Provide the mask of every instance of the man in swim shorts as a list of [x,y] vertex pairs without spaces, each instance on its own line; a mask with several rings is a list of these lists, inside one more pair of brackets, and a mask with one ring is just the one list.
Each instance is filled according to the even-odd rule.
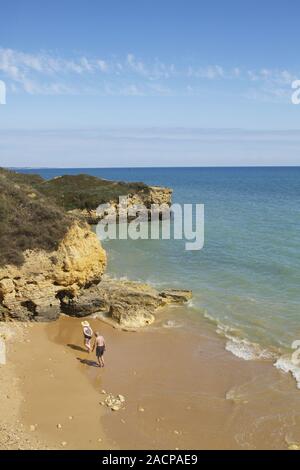
[[98,333],[100,332],[95,332],[95,342],[93,348],[93,352],[96,346],[96,356],[98,361],[99,367],[104,367],[104,361],[103,356],[106,348],[105,341],[103,336]]

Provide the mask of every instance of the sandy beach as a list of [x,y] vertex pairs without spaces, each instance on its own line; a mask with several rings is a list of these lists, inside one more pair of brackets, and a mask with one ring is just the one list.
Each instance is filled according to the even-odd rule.
[[[164,321],[163,312],[161,321],[152,327],[135,333],[117,330],[97,319],[90,320],[92,327],[104,335],[107,343],[106,366],[103,370],[96,366],[94,353],[88,355],[83,349],[80,319],[63,316],[57,321],[46,324],[30,324],[24,331],[22,338],[8,343],[8,365],[1,366],[2,392],[10,396],[2,410],[3,423],[10,423],[19,439],[8,441],[7,448],[113,449],[283,449],[300,440],[299,427],[299,393],[292,378],[275,369],[269,361],[244,361],[225,351],[223,341],[205,324],[201,330],[193,328],[192,320],[183,328],[172,328],[173,320]],[[108,393],[125,396],[124,408],[114,412],[102,403]],[[179,308],[172,308],[165,314],[178,320],[184,312]]]

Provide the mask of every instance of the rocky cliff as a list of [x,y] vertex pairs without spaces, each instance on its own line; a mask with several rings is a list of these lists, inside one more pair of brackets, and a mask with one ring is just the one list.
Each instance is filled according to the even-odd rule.
[[80,216],[90,224],[96,224],[101,218],[96,212],[97,207],[101,204],[107,203],[116,208],[119,202],[119,197],[124,196],[128,197],[128,206],[143,205],[150,211],[152,204],[170,206],[172,198],[172,190],[168,188],[153,186],[149,186],[142,183],[136,183],[116,182],[99,178],[89,175],[66,175],[50,180],[45,180],[33,182],[35,188],[48,197],[53,199],[59,206],[76,216]]
[[60,313],[59,292],[65,289],[71,292],[78,292],[81,288],[94,282],[99,282],[106,266],[106,256],[95,234],[91,232],[88,225],[69,216],[50,199],[46,198],[33,187],[27,184],[28,180],[22,175],[12,172],[1,170],[0,176],[0,318],[6,318],[11,317],[21,319],[47,320],[56,318]]
[[[54,320],[62,313],[79,317],[101,313],[103,318],[123,328],[130,329],[146,326],[154,321],[157,309],[169,303],[186,302],[191,298],[191,291],[167,290],[160,292],[147,285],[131,282],[116,281],[103,277],[106,265],[106,254],[96,236],[91,230],[87,223],[65,211],[67,204],[69,211],[75,203],[81,211],[82,206],[74,202],[77,197],[87,205],[87,198],[99,196],[97,183],[93,180],[97,187],[96,195],[89,191],[80,196],[76,195],[73,179],[66,194],[63,186],[56,198],[40,189],[46,182],[38,176],[28,176],[0,169],[0,321],[12,318],[20,320],[45,321]],[[133,204],[169,204],[172,191],[163,188],[149,187],[137,182],[139,190],[130,195]],[[61,199],[66,201],[62,209],[58,204]],[[123,184],[117,182],[118,190],[123,189]],[[109,190],[105,197],[109,198],[112,194]],[[113,182],[109,182],[110,189]]]
[[95,234],[91,232],[89,228],[74,223],[70,228],[56,250],[48,252],[44,250],[25,250],[24,255],[24,261],[21,266],[7,265],[0,269],[0,302],[2,306],[2,316],[26,320],[44,321],[56,319],[61,314],[60,303],[60,297],[66,292],[73,295],[78,295],[81,289],[95,282],[99,282],[106,266],[106,255]]

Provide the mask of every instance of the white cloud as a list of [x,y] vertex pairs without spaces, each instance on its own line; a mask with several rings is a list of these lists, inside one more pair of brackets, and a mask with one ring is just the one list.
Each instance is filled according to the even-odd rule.
[[266,67],[259,69],[245,69],[241,66],[227,68],[220,64],[208,65],[198,65],[194,63],[189,65],[166,63],[157,58],[147,61],[136,57],[133,53],[129,53],[122,58],[118,57],[106,58],[79,56],[67,57],[60,57],[47,52],[40,52],[35,54],[6,48],[0,48],[0,78],[6,80],[9,89],[15,92],[20,91],[32,94],[86,94],[142,96],[192,95],[198,94],[205,81],[210,82],[210,86],[217,87],[219,81],[224,80],[232,87],[231,83],[235,80],[239,81],[244,90],[239,92],[241,96],[252,96],[259,97],[267,95],[283,99],[289,94],[291,82],[300,76],[293,72],[286,69],[273,69]]
[[126,62],[127,65],[130,70],[140,75],[149,80],[167,79],[175,75],[175,68],[174,64],[166,64],[156,59],[152,63],[148,65],[144,62],[140,60],[136,59],[136,57],[131,53],[127,55]]
[[93,64],[89,62],[89,60],[87,58],[83,57],[80,59],[80,63],[84,71],[85,70],[89,72],[92,72],[94,69]]
[[188,68],[187,75],[190,77],[201,78],[208,79],[223,78],[226,76],[222,67],[218,65],[209,65],[209,66],[198,68],[196,69],[190,66]]
[[134,55],[130,53],[130,54],[127,55],[127,63],[129,67],[133,70],[138,73],[146,76],[148,75],[148,71],[147,71],[145,66],[143,62],[141,61],[137,61]]
[[107,62],[101,59],[99,59],[98,61],[97,59],[97,64],[99,68],[102,72],[107,72],[109,68]]

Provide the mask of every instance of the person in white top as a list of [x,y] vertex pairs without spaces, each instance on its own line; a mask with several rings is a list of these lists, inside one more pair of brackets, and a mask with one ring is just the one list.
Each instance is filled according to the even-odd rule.
[[84,342],[84,344],[88,353],[92,352],[91,351],[91,340],[93,336],[93,331],[88,321],[82,321],[81,324],[83,328]]

